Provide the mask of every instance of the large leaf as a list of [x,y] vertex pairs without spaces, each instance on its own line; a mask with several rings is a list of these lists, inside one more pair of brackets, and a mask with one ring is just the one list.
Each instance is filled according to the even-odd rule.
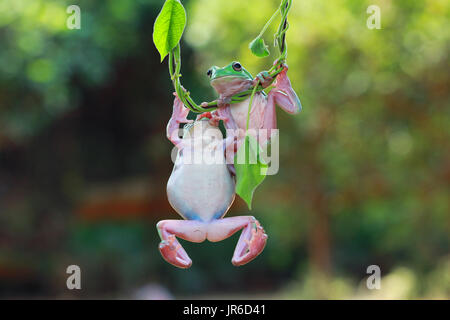
[[258,143],[255,138],[247,134],[242,144],[235,155],[234,164],[236,171],[236,192],[247,204],[250,210],[251,208],[253,194],[258,185],[262,183],[266,176],[268,165],[261,160],[261,150]]
[[161,11],[158,16],[154,24],[153,37],[153,41],[161,56],[161,63],[167,55],[179,42],[183,33],[186,23],[186,12],[179,0],[166,0]]
[[257,37],[249,44],[249,48],[250,48],[252,53],[257,56],[260,57],[265,57],[269,55],[269,52],[268,47],[265,43],[263,39],[261,37]]

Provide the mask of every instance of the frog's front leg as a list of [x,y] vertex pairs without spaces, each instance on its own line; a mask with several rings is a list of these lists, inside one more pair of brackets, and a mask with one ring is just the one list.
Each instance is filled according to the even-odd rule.
[[267,236],[259,222],[252,216],[241,216],[237,217],[233,217],[221,219],[210,222],[207,233],[207,239],[210,241],[215,242],[223,240],[229,237],[239,230],[243,229],[233,255],[232,260],[232,264],[236,266],[240,266],[249,262],[258,256],[263,250],[267,240]]
[[208,118],[211,125],[216,127],[219,126],[219,121],[224,121],[225,123],[229,121],[229,120],[227,117],[219,116],[216,110],[212,112],[205,112],[197,116],[196,121],[198,121],[204,118]]
[[185,107],[181,100],[177,96],[174,92],[175,97],[174,99],[172,115],[168,123],[166,131],[167,137],[173,144],[179,148],[181,148],[181,144],[182,140],[179,136],[179,127],[180,123],[190,123],[194,120],[188,120],[187,117],[189,113],[189,109]]
[[291,114],[295,114],[301,111],[301,104],[299,99],[292,87],[289,79],[287,75],[287,66],[283,64],[283,70],[278,75],[276,79],[275,86],[268,94],[267,100],[267,104],[265,108],[262,128],[267,130],[266,135],[261,135],[259,139],[260,145],[264,146],[267,140],[269,140],[273,133],[271,129],[277,129],[276,110],[276,104],[285,111]]
[[178,241],[176,237],[193,242],[202,242],[206,239],[207,229],[206,231],[207,226],[204,222],[192,220],[163,220],[157,223],[157,229],[161,239],[162,240],[159,246],[160,253],[166,261],[180,268],[188,268],[192,265],[192,261],[184,249]]
[[272,82],[273,79],[267,71],[262,71],[257,75],[253,81],[253,85],[256,86],[259,82],[263,88],[267,88]]
[[275,86],[268,94],[268,100],[269,104],[275,104],[282,108],[285,111],[291,114],[295,114],[301,111],[301,104],[299,99],[297,95],[293,89],[290,81],[287,75],[288,67],[285,63],[281,67],[284,69],[277,75],[276,79]]

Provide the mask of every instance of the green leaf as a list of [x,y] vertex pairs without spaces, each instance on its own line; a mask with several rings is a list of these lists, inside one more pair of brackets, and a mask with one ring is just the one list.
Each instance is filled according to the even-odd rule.
[[266,176],[268,165],[260,159],[261,149],[255,138],[247,134],[242,145],[241,145],[236,154],[234,160],[234,164],[236,171],[236,192],[247,204],[250,210],[252,202],[253,194],[256,188],[262,183]]
[[267,57],[269,54],[268,46],[265,43],[263,39],[259,36],[253,40],[249,45],[249,47],[254,55],[258,56],[259,57]]
[[166,0],[161,11],[155,21],[153,33],[153,41],[161,56],[161,63],[167,55],[179,42],[183,33],[186,23],[186,13],[183,6],[179,0]]

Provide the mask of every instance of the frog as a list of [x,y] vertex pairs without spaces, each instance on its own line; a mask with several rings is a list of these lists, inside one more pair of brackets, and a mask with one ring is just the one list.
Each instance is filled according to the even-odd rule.
[[[229,164],[233,163],[234,156],[242,141],[247,129],[247,123],[248,109],[251,97],[250,96],[241,102],[230,104],[232,96],[239,93],[250,89],[259,83],[265,89],[271,85],[273,79],[267,71],[263,71],[257,74],[255,78],[238,61],[234,61],[224,67],[212,66],[206,73],[210,80],[211,85],[219,95],[217,101],[217,110],[211,113],[212,115],[211,122],[216,122],[223,121],[225,127],[235,138],[235,144],[232,138],[228,139],[226,157]],[[278,106],[286,112],[290,114],[298,114],[302,109],[302,105],[296,93],[292,87],[289,77],[287,75],[288,65],[284,63],[280,63],[276,60],[273,64],[278,66],[281,70],[276,77],[275,81],[269,92],[261,91],[256,92],[254,96],[249,116],[248,129],[260,130],[261,134],[257,137],[260,146],[264,148],[270,140],[273,133],[273,129],[277,129],[276,106]],[[207,103],[202,103],[203,108],[207,106]],[[231,164],[230,168],[232,171],[233,167]]]
[[[172,114],[166,129],[168,139],[176,146],[177,154],[174,166],[167,184],[167,196],[172,208],[184,219],[170,219],[159,221],[157,225],[157,230],[161,239],[159,250],[163,258],[169,263],[179,268],[186,269],[192,266],[192,260],[180,243],[177,238],[196,243],[200,243],[206,240],[213,242],[221,241],[242,230],[231,261],[234,266],[241,266],[255,259],[264,249],[267,239],[267,235],[258,220],[251,216],[242,216],[224,217],[234,202],[235,196],[235,179],[226,164],[225,157],[225,147],[226,143],[216,121],[212,121],[212,116],[210,112],[194,120],[187,120],[188,109],[184,107],[180,99],[175,95]],[[215,153],[214,161],[206,161],[206,153]],[[185,123],[182,137],[179,136],[179,125]],[[201,161],[191,161],[197,157]]]
[[[247,119],[250,96],[238,103],[230,104],[232,96],[260,84],[265,89],[272,83],[272,79],[267,71],[261,72],[254,78],[239,62],[235,61],[222,68],[213,65],[207,72],[211,85],[219,95],[217,101],[217,110],[199,115],[195,121],[187,119],[189,111],[175,93],[172,114],[166,129],[167,137],[177,148],[177,159],[167,185],[167,192],[170,204],[183,220],[168,219],[158,222],[157,229],[161,239],[158,250],[166,261],[179,268],[190,268],[192,261],[176,237],[189,241],[199,243],[207,240],[214,242],[221,241],[242,230],[232,258],[232,265],[241,266],[253,260],[263,251],[268,237],[258,220],[251,216],[224,217],[234,201],[235,193],[235,171],[232,164],[237,150],[247,129]],[[273,86],[267,94],[263,91],[255,92],[250,112],[249,129],[266,129],[269,133],[257,141],[261,144],[268,143],[273,129],[277,129],[276,112],[276,104],[291,115],[300,112],[302,108],[299,98],[293,89],[287,74],[288,67],[285,63],[277,64],[282,69],[278,75]],[[224,163],[217,164],[186,164],[181,161],[183,155],[194,152],[193,147],[202,144],[201,150],[223,148]],[[212,139],[211,134],[194,135],[195,129],[201,124],[202,128],[201,132],[205,132],[204,125],[218,134],[218,125],[221,120],[228,132],[225,139]],[[182,138],[177,134],[182,123],[187,124]],[[208,103],[201,103],[204,108],[208,107]]]

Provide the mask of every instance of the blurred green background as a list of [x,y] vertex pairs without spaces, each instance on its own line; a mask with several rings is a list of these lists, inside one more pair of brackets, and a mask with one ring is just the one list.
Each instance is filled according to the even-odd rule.
[[[450,2],[443,0],[408,1],[295,0],[289,16],[290,27],[287,33],[289,76],[302,102],[304,111],[294,117],[278,111],[280,134],[280,172],[267,178],[255,195],[252,214],[260,220],[270,238],[265,250],[256,260],[238,269],[230,263],[238,235],[219,243],[183,244],[194,263],[190,270],[179,270],[166,263],[159,255],[156,221],[178,217],[167,201],[165,188],[172,166],[170,159],[171,144],[165,137],[165,127],[170,116],[173,97],[166,61],[161,64],[152,42],[152,26],[164,0],[63,1],[39,0],[0,0],[0,298],[28,297],[33,298],[291,298],[450,298],[450,187],[450,103],[449,94]],[[272,46],[272,56],[262,59],[251,56],[248,46],[280,2],[276,0],[183,0],[189,18],[182,44],[182,81],[198,103],[215,97],[204,72],[212,65],[223,66],[237,59],[253,74],[269,68],[277,52]],[[72,263],[82,267],[82,291],[66,290],[66,267]],[[366,289],[366,268],[373,264],[381,267],[381,290]],[[81,30],[68,30],[66,7],[72,3],[81,7]],[[381,8],[381,30],[368,30],[366,8],[373,3]],[[246,205],[238,198],[228,215],[249,215]],[[266,42],[271,43],[276,24],[266,34]]]

